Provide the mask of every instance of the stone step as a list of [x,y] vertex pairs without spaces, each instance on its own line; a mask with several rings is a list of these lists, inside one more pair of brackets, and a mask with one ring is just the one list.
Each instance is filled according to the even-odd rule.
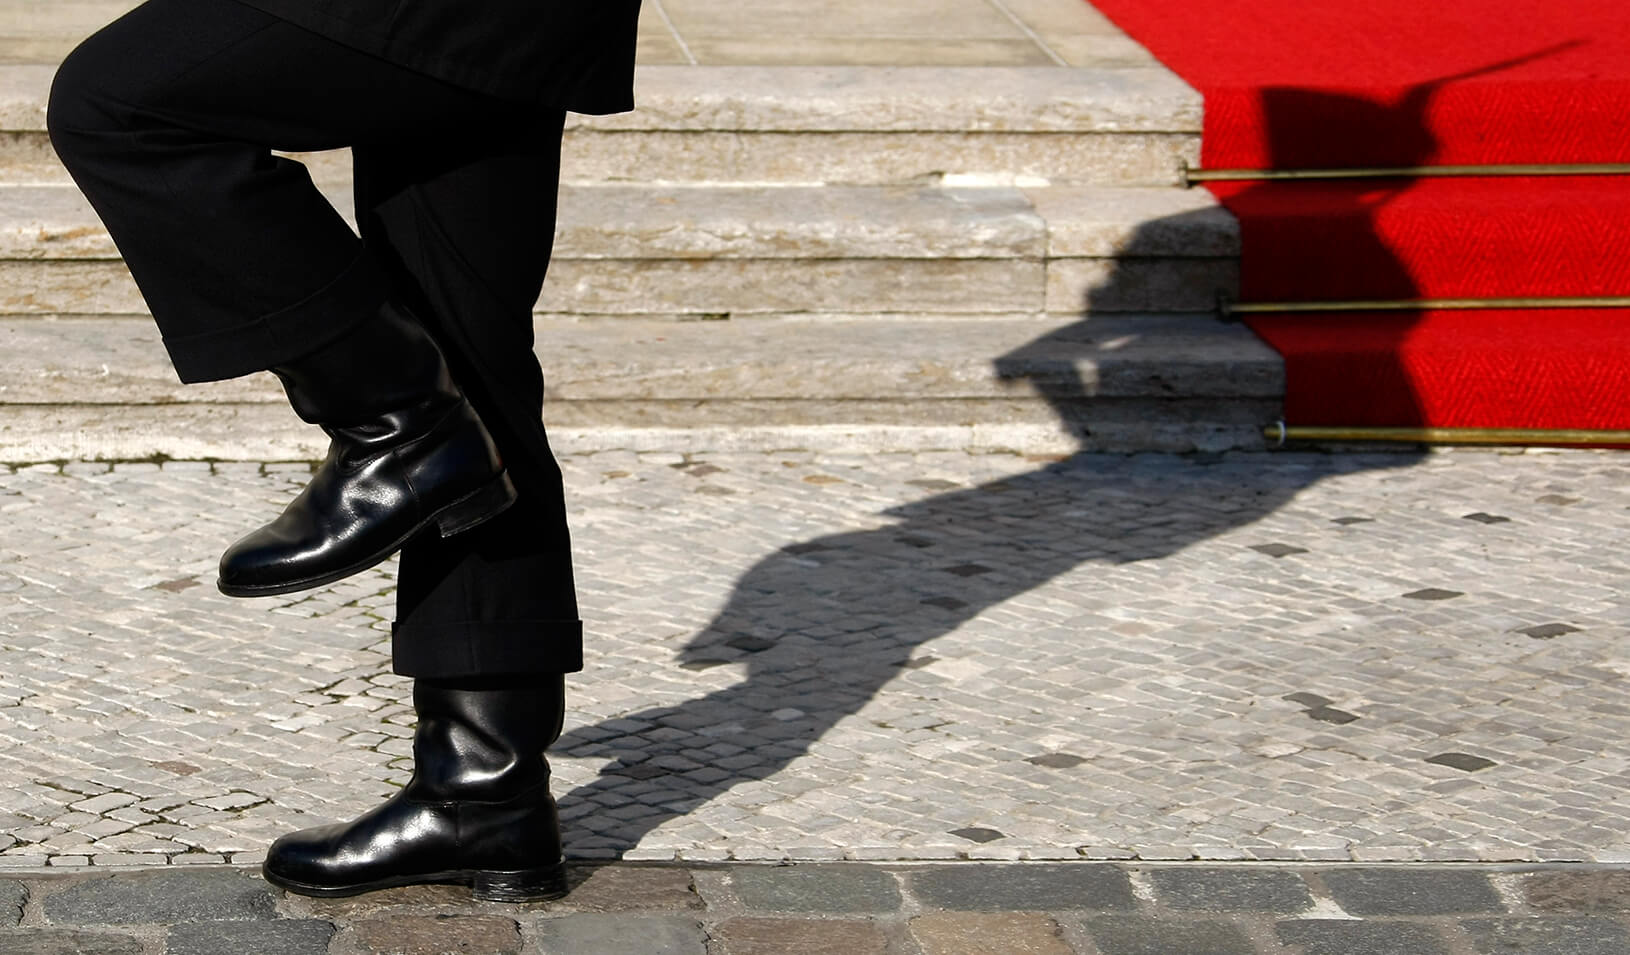
[[[1044,188],[591,186],[563,188],[555,255],[538,309],[542,313],[629,315],[744,315],[762,313],[956,313],[1205,312],[1237,287],[1238,225],[1204,190],[1052,186]],[[144,306],[110,238],[73,186],[0,186],[0,314],[112,314],[144,311]],[[344,210],[349,200],[343,192],[331,198]]]
[[[1201,315],[1140,315],[1071,317],[938,315],[909,318],[768,316],[702,322],[539,318],[534,327],[549,390],[545,416],[563,449],[717,450],[752,447],[1001,448],[1038,453],[1067,453],[1078,449],[1183,451],[1262,447],[1260,428],[1278,416],[1283,390],[1282,361],[1246,329]],[[0,341],[8,358],[0,367],[0,462],[93,458],[308,459],[322,455],[324,438],[289,412],[276,381],[266,373],[205,385],[179,385],[150,320],[137,315],[0,318]]]
[[[799,67],[795,66],[640,66],[636,83],[638,110],[610,117],[571,116],[563,156],[563,180],[575,183],[819,183],[852,184],[972,182],[1156,185],[1176,185],[1182,162],[1197,162],[1202,111],[1200,95],[1156,64],[1101,67]],[[23,184],[66,182],[45,135],[45,103],[54,66],[0,65],[0,181]],[[339,187],[350,180],[348,152],[306,156],[319,182]]]

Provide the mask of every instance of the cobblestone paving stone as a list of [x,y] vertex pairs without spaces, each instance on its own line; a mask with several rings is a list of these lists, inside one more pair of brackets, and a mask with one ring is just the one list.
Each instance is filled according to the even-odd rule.
[[[589,642],[589,670],[573,679],[568,731],[555,752],[556,784],[574,857],[669,861],[1034,859],[1404,861],[1630,861],[1630,706],[1623,528],[1630,502],[1627,459],[1603,452],[1079,457],[1056,461],[958,453],[843,456],[788,452],[706,455],[569,454],[564,456]],[[307,464],[159,464],[75,463],[0,471],[0,866],[252,863],[279,832],[364,811],[408,778],[411,726],[407,681],[387,672],[394,565],[304,595],[232,601],[213,589],[221,547],[274,513],[307,479]]]

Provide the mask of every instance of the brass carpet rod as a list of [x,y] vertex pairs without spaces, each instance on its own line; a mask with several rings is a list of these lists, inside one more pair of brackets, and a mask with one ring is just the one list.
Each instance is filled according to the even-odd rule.
[[1185,186],[1208,181],[1278,181],[1387,178],[1557,176],[1569,175],[1578,176],[1630,175],[1630,164],[1602,163],[1598,164],[1552,164],[1474,165],[1277,170],[1261,169],[1194,169],[1184,165],[1181,172]]
[[1224,317],[1236,314],[1254,314],[1320,312],[1423,310],[1574,308],[1630,308],[1630,296],[1586,296],[1582,297],[1539,297],[1373,300],[1302,302],[1237,303],[1225,300],[1219,301],[1219,309]]
[[1630,430],[1470,428],[1291,426],[1278,422],[1263,429],[1264,437],[1280,446],[1292,441],[1352,442],[1396,442],[1445,445],[1582,446],[1605,445],[1630,445]]

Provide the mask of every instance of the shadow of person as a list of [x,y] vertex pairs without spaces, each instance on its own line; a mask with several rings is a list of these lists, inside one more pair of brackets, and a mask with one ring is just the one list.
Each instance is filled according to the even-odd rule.
[[[1440,162],[1466,162],[1466,142],[1445,147],[1434,130],[1434,106],[1449,87],[1565,53],[1582,43],[1569,41],[1451,75],[1364,95],[1320,89],[1270,86],[1257,93],[1261,147],[1271,170],[1388,169],[1394,175],[1330,180],[1220,182],[1209,187],[1241,223],[1241,302],[1356,302],[1475,298],[1489,295],[1486,274],[1458,267],[1459,253],[1421,241],[1453,227],[1443,221],[1455,208],[1445,204],[1444,180],[1413,175],[1409,171]],[[1288,424],[1345,427],[1465,426],[1498,423],[1464,419],[1454,392],[1439,383],[1462,359],[1444,354],[1478,333],[1468,312],[1404,309],[1304,314],[1259,314],[1246,318],[1250,328],[1287,357],[1284,419]]]
[[[1217,183],[1211,190],[1240,223],[1242,254],[1239,299],[1243,302],[1411,301],[1426,297],[1411,270],[1392,246],[1381,218],[1422,183],[1417,177],[1401,176],[1329,181],[1258,181]],[[1250,328],[1286,357],[1284,419],[1288,424],[1345,427],[1409,427],[1430,424],[1409,354],[1410,335],[1428,316],[1416,308],[1383,311],[1250,315],[1245,319]],[[1262,121],[1273,169],[1295,169],[1368,166],[1405,169],[1427,164],[1439,150],[1428,124],[1428,110],[1442,81],[1415,86],[1389,101],[1316,90],[1270,87],[1259,94]],[[1340,120],[1342,142],[1369,149],[1337,159],[1308,129],[1320,121]]]
[[[1421,459],[1415,448],[1362,456],[1215,454],[1164,456],[1091,453],[1105,404],[1101,360],[1110,356],[1099,319],[1148,297],[1149,270],[1124,266],[1087,293],[1081,319],[1058,327],[994,360],[996,377],[1032,388],[1083,450],[1026,473],[966,487],[925,479],[916,486],[941,491],[882,511],[887,526],[836,532],[783,546],[761,558],[736,582],[724,608],[683,647],[676,665],[696,671],[733,664],[745,670],[740,681],[675,706],[646,707],[566,733],[556,750],[574,757],[610,759],[596,778],[560,796],[569,845],[617,855],[635,847],[654,830],[748,782],[775,776],[841,723],[859,713],[905,670],[933,664],[925,647],[1015,598],[1073,573],[1072,587],[1091,589],[1091,568],[1164,558],[1268,516],[1307,487],[1329,476],[1361,469],[1407,467]],[[1375,228],[1376,217],[1412,183],[1395,178],[1334,191],[1327,222],[1299,223],[1284,235],[1286,216],[1247,223],[1245,241],[1302,255],[1290,268],[1312,298],[1336,298],[1351,269],[1362,269],[1367,298],[1416,298],[1415,281]],[[1407,166],[1429,160],[1436,145],[1425,121],[1436,82],[1384,102],[1319,91],[1270,89],[1261,100],[1269,133],[1288,167],[1301,157],[1302,119],[1331,110],[1390,136],[1391,162]],[[1399,311],[1382,317],[1392,337],[1370,359],[1368,376],[1347,374],[1351,404],[1338,412],[1390,415],[1394,424],[1414,423],[1420,416],[1408,370],[1397,358],[1418,315]],[[1121,251],[1127,260],[1160,254],[1203,213],[1192,212],[1143,225]],[[1281,209],[1285,201],[1265,183],[1220,189],[1232,210]],[[1114,630],[1085,623],[1074,636],[1075,664],[1116,650]],[[1001,663],[1028,662],[1024,628],[1015,627]],[[1246,298],[1264,286],[1248,256],[1243,283]],[[798,786],[821,785],[801,776]]]

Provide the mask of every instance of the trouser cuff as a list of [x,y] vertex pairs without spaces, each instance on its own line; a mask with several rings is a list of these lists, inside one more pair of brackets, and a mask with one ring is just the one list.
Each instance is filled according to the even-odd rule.
[[231,327],[182,337],[168,338],[163,341],[182,383],[224,380],[264,370],[308,355],[353,329],[356,325],[374,315],[388,298],[388,285],[384,274],[370,254],[363,252],[332,282],[306,299],[290,307]]
[[419,626],[392,623],[392,663],[395,674],[416,678],[452,678],[514,674],[578,672],[583,669],[582,621],[578,620],[511,620],[499,622],[474,621],[440,622]]

